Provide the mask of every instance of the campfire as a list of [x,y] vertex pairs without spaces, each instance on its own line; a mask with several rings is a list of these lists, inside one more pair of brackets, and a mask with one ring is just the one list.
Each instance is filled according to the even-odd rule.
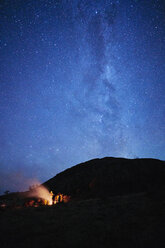
[[43,185],[39,185],[39,186],[32,188],[29,192],[28,197],[33,198],[40,199],[44,200],[46,204],[44,205],[52,205],[52,196],[49,192],[47,188],[46,189]]
[[13,208],[30,207],[49,206],[50,206],[61,203],[66,203],[70,201],[70,196],[62,194],[63,193],[54,194],[53,191],[48,192],[50,191],[47,188],[42,185],[37,185],[37,186],[30,189],[30,191],[19,193],[13,193],[13,197],[9,195],[7,199],[4,195],[3,199],[4,198],[0,203],[0,208],[12,207]]
[[48,189],[41,185],[35,188],[30,191],[29,196],[30,197],[36,198],[38,200],[30,200],[27,205],[28,206],[33,206],[35,207],[45,205],[45,206],[49,206],[54,205],[60,203],[66,203],[70,201],[70,196],[59,193],[58,194],[54,194],[53,191],[50,191],[49,193]]

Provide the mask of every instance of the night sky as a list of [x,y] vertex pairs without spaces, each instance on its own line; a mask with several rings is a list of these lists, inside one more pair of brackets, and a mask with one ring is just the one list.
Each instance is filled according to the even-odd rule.
[[110,156],[131,158],[142,157],[150,157],[165,160],[165,2],[161,0],[90,0],[0,0],[0,7],[0,194],[6,190],[14,191],[25,190],[34,179],[44,182],[58,173],[71,166],[84,161],[98,157]]

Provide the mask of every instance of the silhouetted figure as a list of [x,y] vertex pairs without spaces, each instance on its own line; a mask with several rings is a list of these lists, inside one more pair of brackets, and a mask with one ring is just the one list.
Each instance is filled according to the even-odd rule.
[[55,193],[52,198],[53,203],[54,205],[55,199]]

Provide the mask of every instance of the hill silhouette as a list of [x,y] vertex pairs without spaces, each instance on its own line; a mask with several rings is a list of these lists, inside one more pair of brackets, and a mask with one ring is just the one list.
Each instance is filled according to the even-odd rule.
[[70,195],[74,198],[93,198],[120,195],[124,195],[138,193],[142,192],[155,193],[153,192],[160,193],[165,191],[165,161],[161,161],[156,159],[130,159],[120,158],[107,157],[100,159],[95,159],[79,164],[68,169],[58,174],[43,184],[51,190],[56,193],[62,193]]
[[[154,159],[133,159],[111,158],[96,159],[74,166],[57,175],[43,184],[55,193],[62,193],[71,195],[71,201],[65,204],[62,203],[50,206],[32,207],[26,207],[0,208],[0,215],[1,223],[0,227],[1,239],[1,248],[8,248],[15,247],[19,248],[40,247],[40,248],[51,247],[64,248],[69,247],[78,248],[88,248],[93,247],[100,248],[119,248],[123,247],[132,248],[132,247],[139,248],[165,248],[165,242],[164,234],[165,226],[165,188],[164,184],[165,178],[165,162]],[[23,201],[28,196],[29,192],[23,192],[21,193],[14,193],[2,197],[9,200],[15,198]]]

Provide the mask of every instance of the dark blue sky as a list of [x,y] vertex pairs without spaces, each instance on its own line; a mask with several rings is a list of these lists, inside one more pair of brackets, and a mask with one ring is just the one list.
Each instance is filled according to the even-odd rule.
[[54,176],[59,172],[75,164],[97,157],[116,156],[132,158],[137,157],[151,157],[165,160],[165,21],[165,4],[163,0],[125,0],[121,1],[97,0],[90,1],[86,0],[5,0],[0,2],[0,120],[0,192],[7,190],[24,190],[34,178],[42,182]]

